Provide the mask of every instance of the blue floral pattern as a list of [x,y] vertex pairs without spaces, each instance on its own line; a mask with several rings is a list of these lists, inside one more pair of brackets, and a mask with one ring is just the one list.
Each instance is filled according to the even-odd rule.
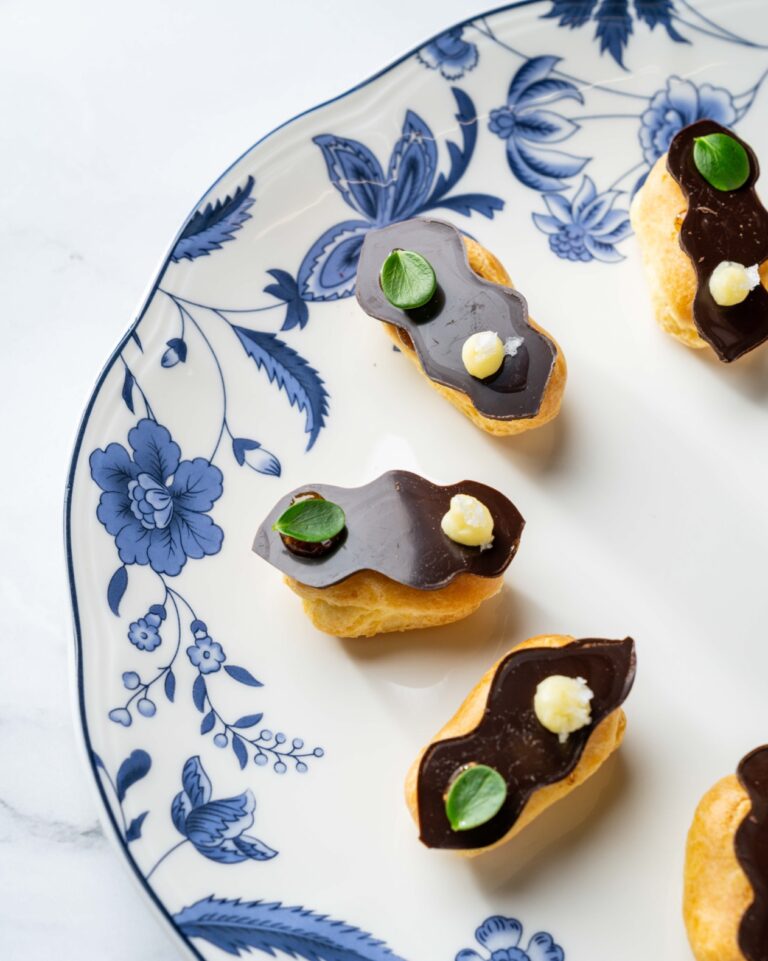
[[479,58],[478,48],[475,44],[466,40],[464,36],[464,28],[460,26],[451,29],[436,37],[417,52],[417,59],[428,68],[438,70],[446,80],[457,80],[473,69],[477,65]]
[[731,126],[738,118],[738,112],[731,94],[723,88],[706,83],[698,86],[693,82],[673,75],[668,80],[665,86],[651,97],[648,108],[641,114],[639,137],[644,159],[650,167],[666,152],[672,139],[680,129],[701,119],[711,119],[725,126]]
[[550,247],[557,256],[572,261],[589,261],[593,259],[608,263],[623,259],[623,255],[617,251],[615,245],[630,235],[631,229],[628,213],[625,209],[612,209],[620,193],[614,190],[598,194],[591,178],[584,176],[580,186],[571,200],[558,193],[544,193],[542,198],[549,211],[548,215],[533,213],[533,221],[540,230],[549,236]]
[[209,859],[227,864],[239,863],[248,860],[264,861],[276,857],[277,852],[255,837],[245,833],[253,826],[256,801],[251,791],[247,790],[235,797],[224,799],[212,800],[212,786],[199,758],[195,756],[185,762],[182,773],[182,791],[174,798],[171,809],[171,816],[176,830],[186,838],[200,854]]
[[131,454],[121,444],[111,443],[103,450],[94,451],[90,458],[91,475],[102,491],[96,516],[115,540],[120,558],[124,564],[150,565],[157,574],[179,575],[188,558],[200,558],[220,551],[224,534],[207,513],[222,494],[222,472],[203,457],[182,461],[180,450],[167,429],[151,419],[145,417],[127,434]]
[[[100,490],[96,516],[113,540],[120,564],[106,583],[106,604],[118,625],[112,637],[122,655],[111,696],[111,765],[91,754],[116,832],[140,875],[154,887],[158,868],[181,846],[213,870],[236,863],[246,880],[279,854],[256,834],[275,839],[262,793],[271,782],[254,769],[304,774],[325,752],[267,723],[259,693],[267,677],[235,662],[233,641],[215,621],[218,612],[205,612],[212,629],[201,620],[184,583],[200,562],[221,552],[224,534],[216,519],[228,472],[247,467],[253,483],[269,484],[283,471],[279,457],[254,437],[247,412],[235,406],[238,390],[230,390],[230,350],[258,377],[264,377],[303,419],[304,445],[311,451],[329,420],[329,393],[319,372],[297,348],[313,306],[352,295],[360,247],[367,230],[440,208],[463,219],[477,213],[490,219],[505,208],[506,197],[458,189],[471,181],[477,147],[495,154],[516,193],[515,218],[531,219],[559,261],[617,263],[629,231],[628,202],[680,127],[706,116],[732,127],[750,111],[766,75],[744,91],[673,75],[658,89],[598,83],[567,72],[566,60],[539,44],[530,57],[494,33],[493,16],[454,27],[423,46],[414,57],[423,80],[429,70],[452,83],[465,76],[474,96],[435,77],[442,97],[455,103],[456,133],[446,140],[447,118],[398,107],[399,134],[382,157],[357,138],[325,132],[312,139],[338,209],[305,240],[292,271],[256,264],[267,276],[266,303],[243,309],[187,299],[178,292],[196,289],[176,281],[202,258],[224,258],[232,245],[252,242],[256,181],[247,169],[193,213],[184,226],[148,302],[173,305],[160,336],[144,336],[142,315],[111,364],[128,436],[104,437],[90,458],[91,477]],[[383,942],[350,924],[298,905],[217,897],[206,884],[165,912],[183,938],[229,953],[283,954],[314,961],[325,956],[354,961],[404,961]],[[723,29],[685,0],[546,0],[549,36],[557,38],[558,27],[594,29],[601,52],[623,66],[635,48],[632,38],[657,27],[658,43],[687,43],[706,33],[709,42],[757,48],[756,44]],[[168,385],[191,375],[215,377],[213,435],[195,437],[196,451],[183,453],[166,420],[159,421],[154,409],[168,411],[165,399],[147,388],[149,364]],[[184,762],[180,787],[154,807],[147,801],[158,784],[149,751],[122,749],[125,742],[157,727],[182,702],[202,751]],[[518,920],[495,914],[476,929],[474,946],[459,951],[454,961],[564,961],[564,951],[547,931],[525,936]],[[609,120],[638,158],[629,170],[611,171],[612,159],[590,155],[589,124]],[[204,766],[209,756],[234,761],[245,781],[231,797],[216,796]],[[493,95],[481,100],[483,57],[494,47]],[[235,712],[226,708],[239,697],[254,700]],[[610,96],[620,112],[605,113],[605,96]],[[145,569],[127,591],[134,565]],[[500,56],[509,56],[509,70],[497,70]],[[530,209],[518,200],[532,190]],[[590,103],[600,93],[602,113]]]
[[331,226],[311,245],[300,266],[295,280],[287,271],[273,269],[268,272],[279,281],[264,289],[287,304],[287,310],[283,330],[306,325],[308,317],[306,302],[334,301],[354,294],[357,265],[366,231],[441,207],[466,216],[476,211],[489,219],[504,206],[500,198],[485,193],[451,193],[470,163],[477,141],[477,118],[473,101],[460,88],[451,88],[458,108],[456,116],[462,131],[463,145],[448,141],[450,164],[448,172],[440,172],[437,143],[431,129],[419,115],[409,109],[406,113],[401,134],[391,153],[386,171],[371,150],[359,141],[330,134],[319,135],[312,140],[321,150],[331,182],[343,200],[358,216]]
[[542,146],[566,140],[580,128],[577,123],[547,108],[559,101],[569,99],[583,104],[583,97],[575,83],[552,75],[561,58],[551,56],[539,56],[526,61],[513,76],[508,90],[506,106],[490,110],[489,130],[506,141],[507,160],[514,175],[526,186],[542,191],[556,191],[565,188],[567,179],[581,172],[590,159]]
[[538,932],[530,938],[525,948],[520,947],[524,929],[518,919],[494,916],[487,919],[475,932],[476,941],[481,947],[481,952],[471,949],[461,950],[456,956],[455,961],[564,961],[565,956],[562,948],[555,943],[551,935],[545,932]]
[[128,632],[128,639],[137,649],[150,652],[154,650],[161,644],[162,640],[159,629],[166,615],[163,607],[159,605],[154,605],[145,616],[130,624]]

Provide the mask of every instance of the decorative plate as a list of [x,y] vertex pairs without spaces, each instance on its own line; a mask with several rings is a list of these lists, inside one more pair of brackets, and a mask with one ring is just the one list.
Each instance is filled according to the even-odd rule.
[[[89,762],[111,830],[141,886],[189,954],[206,960],[241,954],[333,961],[549,961],[687,956],[678,904],[684,834],[699,793],[765,739],[762,669],[768,666],[757,614],[764,606],[765,464],[756,449],[766,427],[766,352],[728,368],[679,346],[656,329],[626,214],[632,196],[679,127],[705,116],[734,126],[766,157],[768,135],[759,110],[768,59],[768,12],[759,2],[708,4],[671,0],[526,0],[452,28],[338,99],[296,118],[257,143],[217,180],[182,227],[136,320],[100,375],[78,433],[67,493],[66,537],[76,637],[79,710]],[[277,573],[250,551],[256,526],[283,492],[308,482],[359,485],[389,468],[413,469],[442,484],[470,477],[501,488],[529,521],[504,592],[470,619],[443,629],[345,642],[315,633]],[[625,748],[594,780],[500,851],[471,861],[421,848],[403,801],[403,777],[415,753],[447,719],[487,666],[515,643],[541,632],[637,637],[640,664]],[[424,384],[352,297],[360,245],[368,229],[428,211],[452,221],[502,258],[539,320],[563,345],[571,373],[561,418],[539,431],[503,442],[480,433]]]

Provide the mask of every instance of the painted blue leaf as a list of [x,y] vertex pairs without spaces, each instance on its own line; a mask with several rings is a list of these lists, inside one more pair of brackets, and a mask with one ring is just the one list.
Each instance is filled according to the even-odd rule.
[[263,686],[262,682],[255,679],[251,673],[245,668],[233,665],[224,665],[224,670],[234,679],[249,686],[255,687],[259,687]]
[[520,181],[527,186],[543,192],[562,190],[567,186],[566,179],[578,174],[588,162],[590,158],[582,158],[557,150],[543,148],[510,137],[507,141],[507,159],[511,170]]
[[691,43],[688,39],[684,37],[674,28],[672,20],[675,13],[674,5],[672,0],[634,0],[635,8],[639,19],[647,23],[652,30],[658,23],[664,27],[670,38],[677,42],[684,43]]
[[193,684],[192,691],[192,696],[193,702],[199,711],[203,713],[205,709],[205,704],[207,693],[205,681],[202,674],[198,674]]
[[428,206],[435,206],[438,199],[442,197],[454,187],[465,171],[473,154],[477,138],[477,117],[473,101],[465,92],[455,86],[451,88],[459,110],[454,117],[459,123],[462,136],[462,147],[451,141],[446,142],[450,159],[450,168],[447,176],[442,173],[438,176],[433,193],[429,199]]
[[174,922],[187,938],[199,938],[232,955],[258,950],[273,956],[278,952],[307,961],[404,961],[381,941],[355,927],[298,906],[287,907],[278,902],[228,900],[208,896],[174,915]]
[[414,111],[407,110],[401,136],[396,143],[391,156],[386,180],[392,185],[386,221],[406,219],[422,208],[428,198],[437,167],[437,147],[431,129]]
[[593,10],[597,5],[598,0],[553,0],[552,8],[547,14],[543,15],[544,19],[558,17],[560,26],[566,26],[572,29],[583,25],[589,20]]
[[386,184],[386,179],[380,164],[368,147],[358,141],[327,134],[314,137],[313,141],[322,151],[330,179],[347,204],[370,221],[375,222],[381,218],[385,211],[390,188]]
[[201,736],[206,734],[215,726],[216,717],[215,713],[211,710],[206,714],[201,723],[200,730]]
[[493,218],[494,212],[502,210],[504,206],[504,201],[497,197],[485,194],[461,194],[448,197],[444,197],[438,200],[433,206],[452,210],[463,215],[468,216],[475,211],[489,218]]
[[202,211],[198,210],[190,219],[184,228],[171,254],[171,260],[177,262],[184,258],[191,260],[221,248],[222,244],[233,239],[233,235],[251,215],[247,212],[254,202],[252,194],[255,179],[250,175],[245,185],[237,188],[231,197],[227,195],[224,200],[217,200],[214,204],[208,203]]
[[239,736],[233,734],[231,743],[234,754],[235,753],[241,769],[242,769],[246,766],[248,758],[247,750],[243,741]]
[[133,398],[133,389],[135,382],[134,376],[128,367],[125,367],[124,378],[121,393],[122,398],[131,413],[135,413]]
[[252,727],[259,723],[263,717],[263,713],[256,713],[258,714],[247,715],[240,718],[231,725],[233,727],[242,729]]
[[169,669],[164,682],[164,689],[166,697],[170,702],[174,701],[176,685],[175,675],[173,671]]
[[314,242],[305,255],[298,270],[297,281],[302,298],[308,301],[332,301],[353,296],[358,262],[364,239],[372,225],[366,221],[350,220],[338,223],[329,228]]
[[125,837],[127,842],[129,843],[140,838],[141,836],[143,823],[149,812],[145,811],[131,821],[127,829]]
[[287,306],[286,316],[281,328],[283,330],[290,330],[297,326],[303,329],[308,321],[309,313],[307,304],[302,299],[297,281],[286,271],[279,269],[271,269],[266,272],[275,279],[277,283],[267,285],[263,291],[285,302]]
[[131,337],[134,341],[139,349],[139,350],[143,352],[143,348],[142,343],[138,334],[135,330],[131,333]]
[[97,768],[102,768],[100,769],[106,770],[104,763],[100,756],[94,751],[92,751],[91,754],[92,759]]
[[120,802],[124,800],[127,790],[134,784],[146,776],[151,767],[151,757],[146,751],[139,749],[133,751],[127,759],[120,765],[115,782],[117,798]]
[[325,417],[328,412],[328,395],[323,382],[315,369],[311,367],[303,357],[271,333],[257,331],[232,325],[246,352],[255,362],[258,368],[264,369],[270,380],[286,392],[291,405],[305,412],[305,432],[309,435],[307,450],[311,449],[325,423]]
[[517,96],[516,109],[547,106],[564,99],[571,99],[583,104],[585,99],[579,89],[570,81],[554,78],[550,76],[532,84]]
[[516,134],[532,141],[546,143],[555,143],[567,139],[580,129],[579,124],[552,111],[540,109],[531,109],[521,113],[516,122]]
[[603,0],[594,15],[597,21],[596,38],[600,39],[600,48],[601,54],[607,50],[618,64],[623,67],[623,53],[633,29],[632,22],[628,9],[628,0]]
[[108,605],[115,616],[119,616],[119,606],[128,584],[128,573],[124,564],[115,571],[110,580],[108,585],[107,592]]

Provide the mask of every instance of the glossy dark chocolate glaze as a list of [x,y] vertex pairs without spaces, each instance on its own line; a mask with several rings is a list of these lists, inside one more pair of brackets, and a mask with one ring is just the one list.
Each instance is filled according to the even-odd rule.
[[[408,471],[391,471],[360,488],[344,488],[321,484],[308,484],[284,496],[260,525],[252,550],[284,573],[311,587],[324,588],[340,582],[361,570],[375,571],[405,585],[425,590],[443,588],[463,572],[492,578],[501,575],[515,555],[525,522],[516,507],[497,490],[473,480],[442,487]],[[288,550],[272,526],[296,496],[311,491],[341,506],[346,516],[346,536],[338,546],[322,557],[311,558],[301,557]],[[449,508],[451,497],[459,492],[472,495],[484,503],[494,519],[493,545],[484,550],[455,543],[442,532],[440,521]]]
[[[574,770],[592,733],[600,722],[621,705],[632,687],[635,673],[635,653],[633,639],[620,640],[585,639],[557,648],[528,648],[511,652],[498,666],[491,684],[484,714],[478,726],[470,733],[432,743],[423,756],[418,773],[418,809],[421,841],[429,847],[469,850],[486,847],[503,838],[516,822],[532,793],[539,788],[562,780]],[[472,830],[456,832],[451,827],[445,812],[445,795],[453,778],[462,767],[473,762],[489,765],[501,773],[507,782],[508,792],[504,806],[489,822]],[[584,678],[593,692],[590,724],[570,735],[565,743],[542,726],[535,715],[533,704],[538,683],[554,674]]]
[[768,961],[768,746],[763,746],[746,755],[740,763],[737,772],[740,783],[748,793],[752,804],[750,812],[736,831],[735,840],[736,856],[749,881],[754,894],[754,900],[743,916],[739,929],[739,948],[748,961]]
[[[768,339],[768,291],[760,284],[738,305],[723,308],[715,302],[709,290],[709,277],[721,261],[734,261],[748,267],[768,259],[768,213],[758,198],[754,185],[759,175],[759,165],[753,150],[732,131],[711,120],[702,120],[684,128],[673,138],[668,151],[667,168],[689,202],[680,233],[680,244],[690,259],[697,276],[697,288],[693,308],[694,323],[701,336],[715,351],[721,360],[729,363]],[[719,191],[708,183],[696,168],[693,159],[694,138],[714,133],[724,133],[739,142],[748,153],[751,175],[742,187],[733,191]]]
[[[529,325],[526,300],[519,293],[509,288],[482,279],[469,266],[466,250],[458,230],[446,222],[425,218],[417,218],[367,232],[363,245],[357,273],[356,296],[363,310],[374,318],[394,325],[410,337],[425,372],[433,381],[465,393],[479,412],[490,418],[502,420],[533,418],[538,412],[554,365],[556,350],[553,342]],[[381,290],[379,276],[382,264],[391,251],[398,248],[416,251],[426,258],[435,270],[438,286],[436,294],[428,304],[415,310],[403,311],[391,305]],[[480,381],[467,372],[461,357],[462,346],[471,333],[494,330],[504,343],[516,336],[524,339],[514,356],[505,356],[501,369],[491,377]]]

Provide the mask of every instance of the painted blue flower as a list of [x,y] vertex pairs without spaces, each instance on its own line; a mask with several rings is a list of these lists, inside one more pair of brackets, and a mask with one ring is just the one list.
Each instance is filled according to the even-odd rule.
[[644,158],[651,167],[667,150],[671,141],[680,129],[701,119],[711,119],[725,126],[731,126],[737,118],[737,110],[732,96],[726,89],[706,83],[699,86],[678,76],[672,76],[667,81],[666,85],[651,98],[649,106],[642,114],[639,136]]
[[199,758],[195,756],[188,759],[184,765],[182,775],[183,790],[174,798],[171,808],[171,816],[176,829],[189,840],[199,853],[212,860],[227,864],[238,863],[249,859],[262,861],[271,859],[278,853],[259,840],[244,833],[254,824],[255,799],[250,789],[233,798],[212,800],[212,787]]
[[479,57],[477,46],[463,38],[463,27],[459,26],[446,31],[420,49],[416,55],[418,60],[425,66],[431,69],[438,69],[444,78],[451,80],[458,79],[477,65]]
[[487,919],[475,932],[476,940],[483,950],[482,954],[473,949],[464,949],[457,954],[455,961],[564,961],[564,950],[554,942],[551,936],[544,932],[535,933],[524,950],[520,945],[524,927],[515,919],[495,916]]
[[629,236],[631,229],[627,211],[612,208],[620,192],[611,190],[598,194],[591,178],[585,175],[572,200],[555,193],[541,194],[550,215],[535,213],[531,216],[537,227],[549,236],[549,245],[553,252],[563,259],[586,262],[594,259],[608,263],[622,260],[623,256],[615,249],[615,244]]
[[197,668],[201,674],[209,674],[219,671],[222,663],[226,660],[226,656],[221,645],[205,633],[196,632],[194,644],[187,648],[187,654],[191,663]]
[[560,58],[552,56],[539,56],[526,61],[513,76],[508,92],[506,106],[490,110],[489,130],[506,141],[507,159],[513,174],[525,185],[540,191],[557,191],[566,188],[566,179],[579,173],[589,160],[541,145],[562,142],[573,135],[580,127],[577,123],[547,108],[559,100],[571,99],[583,104],[583,96],[573,82],[553,76]]
[[111,443],[104,450],[98,449],[90,455],[91,476],[103,491],[97,511],[98,518],[115,540],[120,558],[124,564],[150,565],[158,574],[178,575],[188,559],[215,554],[222,548],[223,532],[207,514],[222,492],[222,473],[205,458],[180,461],[180,450],[167,429],[151,419],[142,419],[127,435],[132,454],[118,443]]
[[393,147],[386,170],[369,148],[359,141],[328,134],[317,135],[313,141],[321,150],[331,182],[343,200],[356,213],[356,218],[339,222],[325,231],[311,246],[301,263],[295,280],[287,271],[273,269],[268,272],[277,282],[266,286],[266,291],[286,303],[287,311],[283,329],[306,325],[308,318],[305,302],[338,300],[353,295],[360,250],[367,231],[440,207],[468,216],[475,211],[489,218],[504,206],[501,198],[481,193],[449,195],[465,171],[471,159],[477,139],[477,118],[473,101],[455,86],[452,90],[458,107],[457,119],[462,134],[462,145],[447,142],[450,164],[447,174],[438,172],[439,161],[437,145],[431,129],[417,113],[407,110],[400,137]]
[[128,640],[140,650],[151,652],[161,644],[162,640],[159,630],[162,621],[160,616],[154,612],[148,614],[131,623],[128,632]]
[[673,0],[633,0],[634,11],[630,10],[629,0],[552,0],[552,9],[543,17],[559,19],[559,25],[572,29],[580,27],[593,20],[596,24],[595,39],[600,40],[600,53],[608,51],[617,63],[623,67],[623,54],[633,30],[633,16],[653,29],[657,24],[663,27],[672,41],[680,43],[690,43],[674,28],[675,9]]

